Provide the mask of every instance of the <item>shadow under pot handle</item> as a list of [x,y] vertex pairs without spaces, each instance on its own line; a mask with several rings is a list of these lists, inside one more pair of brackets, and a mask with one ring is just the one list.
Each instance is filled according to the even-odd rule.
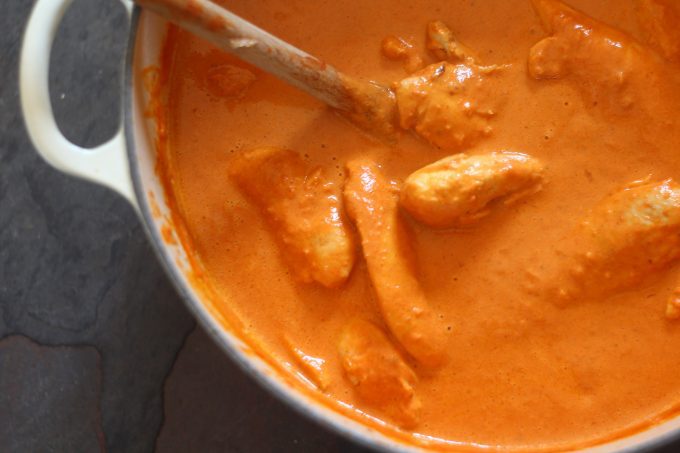
[[[122,195],[134,206],[138,208],[130,175],[123,128],[122,125],[112,139],[102,145],[89,149],[77,146],[64,137],[57,125],[52,108],[49,91],[49,65],[51,49],[58,27],[65,12],[73,0],[38,0],[33,8],[24,36],[21,52],[19,72],[19,85],[22,110],[28,133],[39,154],[51,165],[62,172],[94,182],[111,188]],[[122,0],[129,13],[133,7],[130,1]]]

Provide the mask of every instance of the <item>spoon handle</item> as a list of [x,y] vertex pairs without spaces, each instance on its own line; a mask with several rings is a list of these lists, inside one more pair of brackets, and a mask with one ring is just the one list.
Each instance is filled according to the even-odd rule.
[[351,110],[354,105],[343,83],[341,74],[333,67],[261,29],[209,0],[134,0],[137,4],[156,13],[261,69],[272,74],[301,89],[332,107],[342,110]]

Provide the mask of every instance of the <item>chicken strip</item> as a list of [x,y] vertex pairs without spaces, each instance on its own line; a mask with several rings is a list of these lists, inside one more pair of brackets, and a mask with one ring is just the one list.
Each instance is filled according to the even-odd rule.
[[417,423],[421,404],[415,392],[417,377],[413,371],[405,362],[383,332],[370,322],[355,319],[343,329],[339,343],[339,352],[345,373],[360,398],[374,406],[403,428],[413,428]]
[[397,83],[395,89],[399,122],[402,129],[411,129],[433,145],[443,149],[455,151],[470,146],[492,133],[490,121],[497,113],[497,99],[489,85],[489,79],[498,71],[498,67],[482,67],[470,62],[454,64],[445,61],[428,66]]
[[668,60],[676,62],[680,62],[680,3],[676,0],[635,0],[636,6],[636,11],[640,25],[645,35],[647,42],[657,50]]
[[488,154],[469,156],[462,154],[450,156],[417,170],[407,178],[402,188],[400,200],[401,204],[414,218],[427,225],[439,228],[458,226],[471,223],[490,213],[489,204],[504,197],[507,204],[529,194],[539,191],[542,187],[544,167],[540,161],[525,154],[510,152],[494,152]]
[[529,54],[528,68],[530,75],[537,79],[557,79],[564,78],[573,81],[586,97],[586,101],[591,105],[598,105],[616,111],[628,110],[652,95],[649,91],[655,88],[654,79],[661,73],[658,58],[651,52],[628,35],[612,27],[597,21],[557,0],[532,0],[545,28],[552,35],[535,44]]
[[309,168],[297,153],[286,149],[266,147],[250,151],[234,158],[230,169],[231,177],[242,191],[258,206],[271,225],[282,246],[284,254],[300,280],[307,282],[315,281],[331,289],[342,285],[350,275],[355,259],[355,248],[350,231],[344,220],[339,190],[334,183],[324,178],[322,170]]
[[437,366],[443,362],[446,339],[446,328],[428,303],[415,275],[406,230],[399,216],[397,187],[384,176],[376,163],[369,160],[356,160],[348,163],[348,177],[344,192],[345,203],[349,215],[354,221],[361,237],[363,251],[369,274],[378,297],[382,314],[392,334],[408,353],[426,366]]
[[640,283],[649,275],[666,268],[680,257],[680,186],[670,179],[662,182],[638,184],[609,196],[596,206],[579,226],[573,239],[569,244],[571,252],[567,254],[568,265],[562,276],[558,278],[559,292],[562,297],[580,296],[593,297],[607,296]]

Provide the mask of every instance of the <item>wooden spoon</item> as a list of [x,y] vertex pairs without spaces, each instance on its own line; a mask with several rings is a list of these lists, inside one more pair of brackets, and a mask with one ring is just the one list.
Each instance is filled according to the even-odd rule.
[[155,12],[172,22],[209,41],[219,47],[301,89],[339,111],[360,127],[382,138],[394,139],[395,135],[396,102],[392,91],[374,82],[360,80],[346,75],[315,57],[270,34],[209,0],[134,0],[138,5]]

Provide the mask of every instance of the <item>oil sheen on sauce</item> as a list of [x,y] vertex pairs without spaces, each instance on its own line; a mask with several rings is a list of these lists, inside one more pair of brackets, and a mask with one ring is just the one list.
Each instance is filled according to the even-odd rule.
[[[666,302],[680,283],[680,268],[670,253],[658,265],[640,266],[644,278],[632,275],[617,286],[618,262],[639,257],[630,252],[610,253],[609,242],[594,245],[612,271],[577,262],[561,272],[572,247],[583,247],[583,241],[568,241],[586,222],[596,234],[606,228],[592,219],[624,190],[669,192],[668,178],[680,181],[680,129],[675,126],[680,112],[680,84],[675,76],[672,36],[649,40],[649,19],[657,1],[571,0],[569,4],[599,22],[572,23],[568,17],[539,17],[529,0],[314,1],[294,0],[219,0],[231,10],[345,72],[389,86],[408,76],[403,67],[437,62],[425,49],[425,28],[434,19],[446,24],[474,55],[481,68],[497,65],[485,95],[493,108],[472,141],[461,139],[454,150],[438,146],[433,136],[404,133],[395,147],[379,143],[305,94],[177,29],[170,33],[164,67],[170,94],[165,113],[167,140],[160,149],[162,169],[195,257],[224,310],[237,317],[245,334],[272,360],[307,377],[297,385],[315,386],[328,402],[337,400],[386,422],[379,428],[412,443],[447,449],[557,450],[578,448],[623,436],[675,415],[680,404],[680,325],[664,316]],[[231,176],[234,159],[252,149],[278,147],[296,151],[304,165],[322,168],[326,179],[342,189],[356,162],[376,162],[383,176],[399,186],[416,170],[462,151],[469,156],[504,151],[528,154],[543,164],[542,189],[506,206],[500,204],[476,221],[436,229],[400,212],[407,230],[418,288],[447,333],[436,341],[446,357],[433,368],[400,347],[393,370],[404,370],[401,392],[409,412],[405,423],[351,385],[339,350],[367,344],[346,339],[348,323],[371,337],[382,348],[389,344],[380,302],[369,276],[375,266],[361,254],[361,239],[372,230],[350,231],[358,254],[348,281],[330,288],[297,279],[260,207],[244,196]],[[411,44],[409,64],[381,56],[381,42],[393,35]],[[575,25],[602,39],[585,49],[572,41]],[[571,279],[590,283],[602,291],[571,291]],[[549,12],[553,2],[538,0],[533,3]],[[640,71],[636,64],[650,72],[643,78],[627,77]],[[602,45],[624,49],[613,55]],[[602,22],[621,31],[598,28]],[[354,417],[376,426],[357,412]],[[355,379],[375,384],[362,374]]]

